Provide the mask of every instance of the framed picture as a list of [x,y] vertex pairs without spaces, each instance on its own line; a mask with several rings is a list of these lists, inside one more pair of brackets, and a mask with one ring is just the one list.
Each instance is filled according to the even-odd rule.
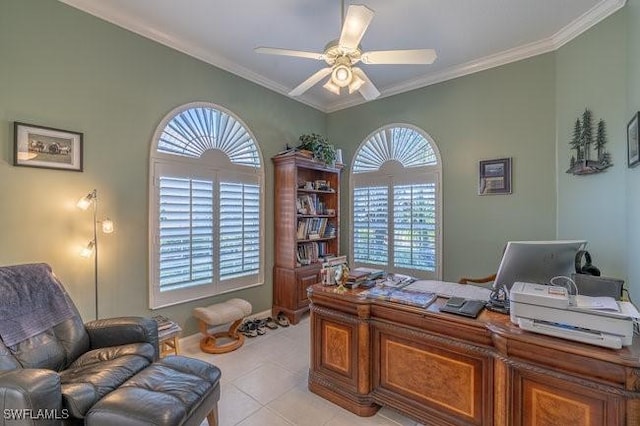
[[501,158],[503,159],[487,160],[479,161],[479,180],[478,195],[504,194],[510,194],[512,190],[511,180],[512,158]]
[[628,124],[627,129],[628,167],[633,167],[640,163],[639,131],[640,112],[637,112]]
[[14,121],[14,165],[19,166],[66,170],[83,172],[83,134],[76,132],[22,123]]

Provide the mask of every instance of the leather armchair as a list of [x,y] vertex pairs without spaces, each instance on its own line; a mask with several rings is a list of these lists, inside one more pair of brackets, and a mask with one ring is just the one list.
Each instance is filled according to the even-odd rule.
[[[62,291],[72,313],[71,317],[39,333],[8,347],[3,336],[0,340],[0,410],[5,421],[11,420],[10,424],[22,425],[51,425],[81,423],[90,408],[106,395],[118,388],[126,381],[158,359],[158,344],[157,323],[152,319],[137,317],[102,319],[84,324],[75,306],[60,283]],[[41,271],[43,280],[54,278],[48,264],[35,265]],[[34,265],[22,265],[10,267],[0,267],[0,275],[10,268],[30,267]],[[4,296],[0,301],[0,305],[6,302]]]

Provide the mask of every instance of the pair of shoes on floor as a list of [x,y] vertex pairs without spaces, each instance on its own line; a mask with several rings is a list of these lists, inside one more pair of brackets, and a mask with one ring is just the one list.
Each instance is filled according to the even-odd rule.
[[267,328],[265,320],[260,319],[246,319],[237,330],[247,337],[255,337],[259,335],[263,335],[267,332]]
[[290,323],[287,317],[284,313],[280,312],[277,316],[275,320],[275,321],[279,326],[283,327],[287,327],[291,324]]

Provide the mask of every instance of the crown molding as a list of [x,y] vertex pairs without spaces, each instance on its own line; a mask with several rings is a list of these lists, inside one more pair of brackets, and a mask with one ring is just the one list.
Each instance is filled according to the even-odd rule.
[[[439,72],[428,74],[381,90],[380,99],[446,81],[528,58],[558,49],[626,5],[626,0],[603,0],[579,17],[550,37],[524,45],[448,68]],[[250,70],[224,57],[186,43],[171,36],[134,20],[118,11],[101,7],[85,0],[57,0],[61,2],[118,26],[212,65],[304,104],[326,113],[334,112],[368,102],[359,96],[347,97],[326,105],[321,104],[309,95],[292,98],[288,94],[289,88]]]
[[[281,94],[287,97],[290,89],[223,57],[182,41],[170,35],[145,25],[116,10],[102,8],[93,3],[82,0],[57,0],[59,1],[115,25],[202,61]],[[292,98],[292,99],[325,112],[323,106],[307,97]]]
[[599,3],[556,33],[552,37],[556,50],[568,42],[572,40],[620,9],[625,6],[627,0],[606,0]]
[[[606,0],[599,3],[553,35],[545,39],[524,45],[448,68],[439,72],[425,75],[418,78],[385,88],[377,99],[388,97],[471,74],[557,50],[565,44],[583,33],[598,23],[619,10],[626,4],[626,0]],[[330,113],[366,103],[365,99],[358,97],[354,98],[350,97],[330,104],[326,108],[326,112]]]
[[[384,89],[380,97],[375,99],[380,99],[435,84],[496,67],[542,54],[554,50],[553,42],[549,39],[540,41],[521,46],[492,55],[487,56],[477,60],[471,61],[445,69],[436,73],[431,73]],[[361,104],[367,102],[363,99],[357,98],[350,98],[332,104],[327,107],[328,112],[334,112],[346,108]]]

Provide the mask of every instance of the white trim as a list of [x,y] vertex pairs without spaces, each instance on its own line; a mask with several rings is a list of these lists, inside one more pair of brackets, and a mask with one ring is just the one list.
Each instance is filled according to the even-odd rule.
[[[105,2],[88,2],[84,0],[57,0],[89,14],[144,37],[233,74],[271,90],[288,97],[291,88],[276,82],[246,68],[220,55],[215,54],[208,50],[184,42],[177,38],[148,26],[112,8],[103,8]],[[295,100],[322,111],[323,106],[311,99],[304,97],[299,97]]]
[[[547,38],[510,49],[491,55],[448,68],[436,73],[431,73],[381,90],[381,95],[376,99],[380,99],[446,81],[522,60],[556,50],[583,33],[612,14],[616,12],[626,4],[626,0],[606,0],[599,3],[553,35]],[[360,97],[346,97],[327,106],[325,112],[331,113],[343,109],[368,102]]]
[[606,0],[596,4],[596,5],[582,15],[560,30],[552,36],[553,41],[556,49],[558,49],[568,42],[585,32],[626,5],[626,0]]
[[[366,172],[355,174],[353,172],[355,162],[361,148],[376,134],[391,128],[400,127],[404,127],[412,129],[416,131],[428,141],[436,157],[437,164],[433,165],[421,166],[407,168],[411,174],[414,170],[419,170],[435,176],[437,205],[436,208],[436,221],[438,225],[436,228],[436,264],[435,279],[442,280],[442,257],[443,253],[442,238],[442,170],[442,161],[438,146],[433,138],[425,131],[419,127],[406,123],[393,123],[380,127],[372,132],[359,144],[352,157],[349,169],[349,201],[348,206],[349,222],[349,257],[353,260],[354,247],[353,234],[354,236],[353,212],[354,185],[356,180],[363,181],[368,180],[369,176],[377,172]],[[388,184],[381,179],[371,185],[383,186]],[[392,260],[393,253],[389,252],[389,261]],[[392,214],[392,210],[388,210],[388,214]]]
[[[583,33],[626,5],[626,0],[602,0],[588,11],[551,36],[541,40],[451,67],[436,73],[430,73],[415,79],[382,89],[380,99],[449,80],[556,50]],[[61,2],[164,45],[212,65],[326,113],[329,113],[368,102],[358,95],[346,97],[332,103],[322,104],[309,95],[291,98],[288,94],[291,89],[246,68],[219,55],[214,54],[207,50],[188,44],[169,35],[145,25],[116,10],[104,8],[104,2],[88,2],[84,0],[58,0]]]

